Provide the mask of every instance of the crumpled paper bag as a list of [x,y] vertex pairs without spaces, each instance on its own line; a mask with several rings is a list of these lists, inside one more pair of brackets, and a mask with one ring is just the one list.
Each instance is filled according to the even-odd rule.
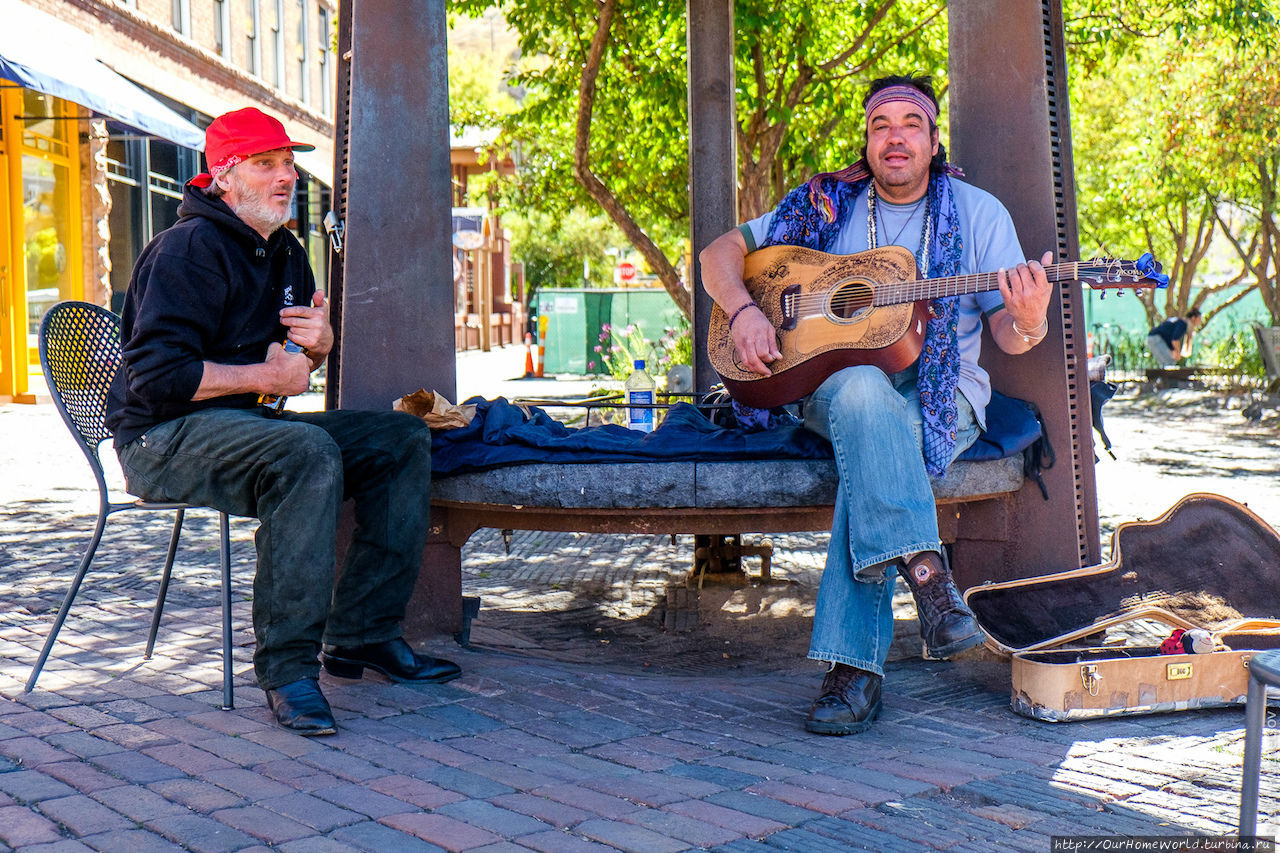
[[453,405],[441,394],[420,389],[393,402],[393,410],[403,411],[421,418],[432,429],[449,429],[469,425],[475,416],[476,406],[473,404]]

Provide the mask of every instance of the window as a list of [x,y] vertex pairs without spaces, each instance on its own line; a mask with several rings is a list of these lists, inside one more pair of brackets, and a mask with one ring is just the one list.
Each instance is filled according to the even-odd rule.
[[319,30],[320,46],[320,57],[319,61],[320,71],[321,101],[320,108],[321,114],[327,117],[331,115],[333,106],[332,83],[332,66],[333,44],[334,39],[332,13],[327,7],[321,6],[319,10],[320,24]]
[[213,0],[215,51],[225,59],[230,59],[231,55],[230,24],[230,15],[229,0]]
[[189,37],[191,34],[191,21],[190,0],[171,0],[173,29],[181,34]]
[[310,99],[310,57],[308,36],[309,18],[309,0],[297,0],[298,12],[297,51],[300,81],[299,90],[299,99],[304,103],[308,103]]
[[274,65],[275,75],[274,84],[277,89],[284,90],[286,79],[284,20],[284,0],[275,0],[275,10],[276,14],[274,31]]
[[261,41],[259,37],[261,24],[260,0],[248,0],[249,15],[248,13],[246,69],[252,76],[262,77],[262,50]]

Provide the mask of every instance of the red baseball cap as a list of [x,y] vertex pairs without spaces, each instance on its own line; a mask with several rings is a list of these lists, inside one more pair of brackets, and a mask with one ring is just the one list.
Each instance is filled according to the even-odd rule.
[[240,162],[257,154],[278,149],[289,149],[297,151],[312,151],[315,146],[290,139],[281,122],[252,106],[220,115],[206,128],[205,153],[210,175],[199,175],[194,181],[198,186],[207,186],[218,175]]

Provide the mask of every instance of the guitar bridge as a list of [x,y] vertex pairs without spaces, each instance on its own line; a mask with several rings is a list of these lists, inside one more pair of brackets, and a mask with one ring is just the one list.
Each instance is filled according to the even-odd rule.
[[781,321],[779,325],[780,330],[785,331],[793,330],[796,326],[798,321],[798,301],[801,291],[800,285],[796,284],[787,287],[781,292],[779,302]]

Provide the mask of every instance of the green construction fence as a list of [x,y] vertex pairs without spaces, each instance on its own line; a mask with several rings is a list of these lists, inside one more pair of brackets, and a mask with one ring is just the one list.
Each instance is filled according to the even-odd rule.
[[[667,292],[660,288],[613,288],[607,289],[555,288],[539,290],[531,301],[530,314],[533,319],[544,315],[548,318],[543,371],[548,374],[588,374],[602,372],[600,354],[593,350],[600,343],[599,336],[605,323],[618,331],[634,323],[649,341],[657,342],[667,329],[677,324],[679,310]],[[587,367],[594,361],[595,369]]]

